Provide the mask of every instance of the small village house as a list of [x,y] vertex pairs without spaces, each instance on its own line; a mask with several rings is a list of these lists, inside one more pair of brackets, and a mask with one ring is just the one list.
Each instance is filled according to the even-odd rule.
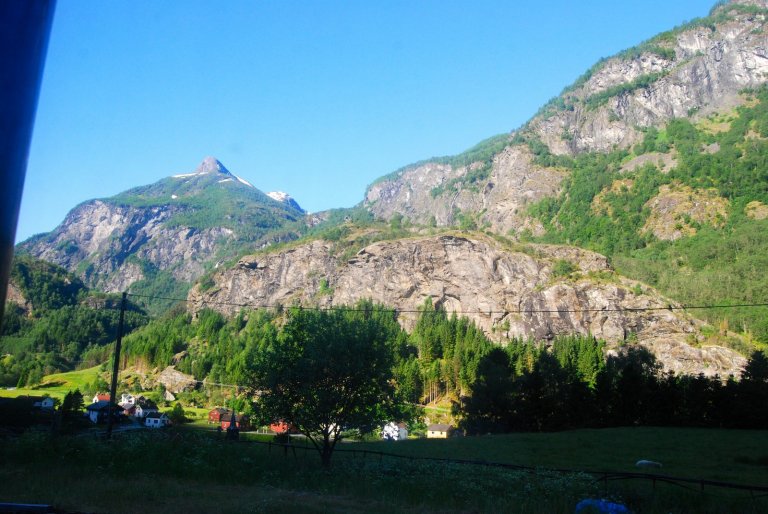
[[447,438],[451,436],[454,429],[451,425],[447,424],[430,424],[427,428],[427,438]]
[[25,428],[37,423],[44,423],[49,425],[54,411],[43,407],[41,403],[45,397],[25,396],[24,395],[13,398],[8,398],[0,397],[0,433],[6,427]]
[[129,393],[123,393],[120,400],[119,404],[124,410],[124,415],[133,417],[135,414],[137,398],[133,395]]
[[157,413],[160,411],[156,403],[150,400],[139,396],[136,403],[134,413],[135,418],[145,419],[150,413]]
[[[243,414],[235,414],[235,425],[237,429],[242,430],[250,430],[250,421],[248,416]],[[221,419],[221,426],[222,430],[226,430],[230,427],[232,416],[230,412],[229,415]]]
[[144,426],[151,428],[161,428],[170,425],[170,420],[165,413],[154,412],[150,412],[145,416],[144,421]]
[[390,422],[382,428],[381,434],[382,440],[400,441],[408,439],[408,432],[407,427],[404,423],[400,423]]
[[225,408],[217,407],[208,412],[208,424],[220,424],[223,419],[227,417],[231,416],[231,411]]
[[[94,423],[102,423],[108,420],[110,402],[106,400],[101,400],[87,406],[86,409],[88,418]],[[119,419],[123,412],[123,408],[118,405],[114,405],[114,418]]]
[[92,402],[94,404],[98,403],[100,401],[105,401],[109,402],[110,400],[110,394],[108,393],[98,393],[93,397]]

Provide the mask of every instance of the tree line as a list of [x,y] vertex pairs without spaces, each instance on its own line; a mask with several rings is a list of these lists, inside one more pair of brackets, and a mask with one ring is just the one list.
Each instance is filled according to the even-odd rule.
[[538,354],[531,368],[518,374],[507,352],[495,348],[481,360],[477,371],[478,377],[469,395],[454,404],[454,413],[460,417],[462,427],[470,434],[499,433],[517,431],[548,431],[590,427],[595,428],[622,426],[669,426],[768,429],[768,414],[764,407],[768,401],[768,360],[762,352],[753,352],[741,379],[685,375],[662,373],[653,355],[640,346],[630,346],[619,353],[609,356],[591,382],[574,366],[559,359],[554,352],[543,351]]

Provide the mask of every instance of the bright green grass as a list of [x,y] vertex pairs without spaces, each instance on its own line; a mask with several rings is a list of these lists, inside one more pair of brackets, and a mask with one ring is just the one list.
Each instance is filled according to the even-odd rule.
[[100,366],[96,366],[91,368],[69,372],[49,375],[44,378],[40,385],[30,388],[0,389],[0,397],[15,397],[23,395],[41,396],[47,394],[54,398],[63,399],[67,392],[78,389],[82,392],[87,384],[93,383],[100,371]]
[[[203,421],[207,423],[208,415],[210,409],[206,408],[188,407],[182,405],[185,412],[186,417],[191,421]],[[174,403],[173,403],[166,409],[161,409],[164,411],[169,410],[173,407]]]

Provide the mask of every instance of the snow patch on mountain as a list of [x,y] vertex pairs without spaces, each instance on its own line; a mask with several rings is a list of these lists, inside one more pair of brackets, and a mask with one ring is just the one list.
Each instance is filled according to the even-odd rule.
[[245,185],[250,187],[255,188],[252,184],[247,181],[236,175],[233,175],[238,181]]
[[274,192],[270,192],[266,193],[269,197],[277,201],[284,202],[290,201],[291,197],[287,193],[280,191],[272,191]]

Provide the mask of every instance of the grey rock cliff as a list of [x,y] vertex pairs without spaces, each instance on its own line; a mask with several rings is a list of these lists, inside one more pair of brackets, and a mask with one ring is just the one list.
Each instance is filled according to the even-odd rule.
[[[564,94],[568,108],[560,110],[553,115],[543,115],[533,119],[529,126],[555,154],[573,154],[588,151],[608,151],[615,147],[625,148],[642,138],[636,127],[658,126],[673,118],[688,117],[697,112],[705,113],[722,109],[739,103],[738,92],[746,88],[755,88],[765,83],[768,77],[768,35],[765,31],[766,15],[731,11],[727,5],[719,8],[730,17],[719,23],[692,27],[660,41],[658,45],[673,53],[674,59],[657,55],[650,49],[630,58],[620,56],[609,59],[582,85]],[[587,101],[595,95],[653,74],[660,76],[646,87],[638,87],[615,95],[597,108],[590,107]],[[765,2],[735,2],[765,7]]]
[[489,178],[478,185],[458,184],[458,189],[451,189],[435,196],[433,191],[440,186],[465,175],[478,167],[480,163],[457,168],[447,164],[428,163],[405,171],[396,179],[381,182],[370,187],[367,192],[364,204],[379,218],[390,219],[396,212],[415,222],[425,224],[433,222],[439,226],[457,225],[457,212],[481,213],[479,221],[487,224],[494,230],[501,233],[529,229],[536,234],[540,229],[533,221],[523,215],[526,205],[557,194],[565,174],[562,170],[534,165],[530,149],[519,145],[508,147],[494,157]]
[[19,306],[25,313],[29,313],[32,307],[30,303],[24,296],[21,290],[11,281],[8,285],[6,297],[6,302],[13,302]]
[[[408,330],[414,326],[418,309],[429,296],[435,304],[468,316],[493,339],[503,341],[511,336],[549,340],[559,334],[592,334],[617,346],[635,333],[639,342],[653,350],[666,369],[679,372],[729,375],[740,371],[745,359],[732,350],[720,347],[693,348],[687,341],[695,341],[699,331],[699,323],[680,312],[667,309],[673,303],[647,288],[641,295],[631,291],[637,283],[612,274],[604,256],[572,247],[532,245],[509,251],[490,239],[441,236],[381,242],[368,245],[345,263],[333,254],[331,243],[316,241],[277,253],[244,257],[233,268],[214,275],[214,286],[204,291],[198,286],[189,291],[190,309],[210,307],[232,315],[243,305],[260,306],[318,305],[323,306],[349,305],[362,298],[369,298],[401,311],[399,320]],[[561,259],[570,261],[580,272],[580,276],[558,277],[553,274],[553,263]],[[591,278],[589,273],[603,275],[602,279]],[[647,308],[658,310],[635,311]]]

